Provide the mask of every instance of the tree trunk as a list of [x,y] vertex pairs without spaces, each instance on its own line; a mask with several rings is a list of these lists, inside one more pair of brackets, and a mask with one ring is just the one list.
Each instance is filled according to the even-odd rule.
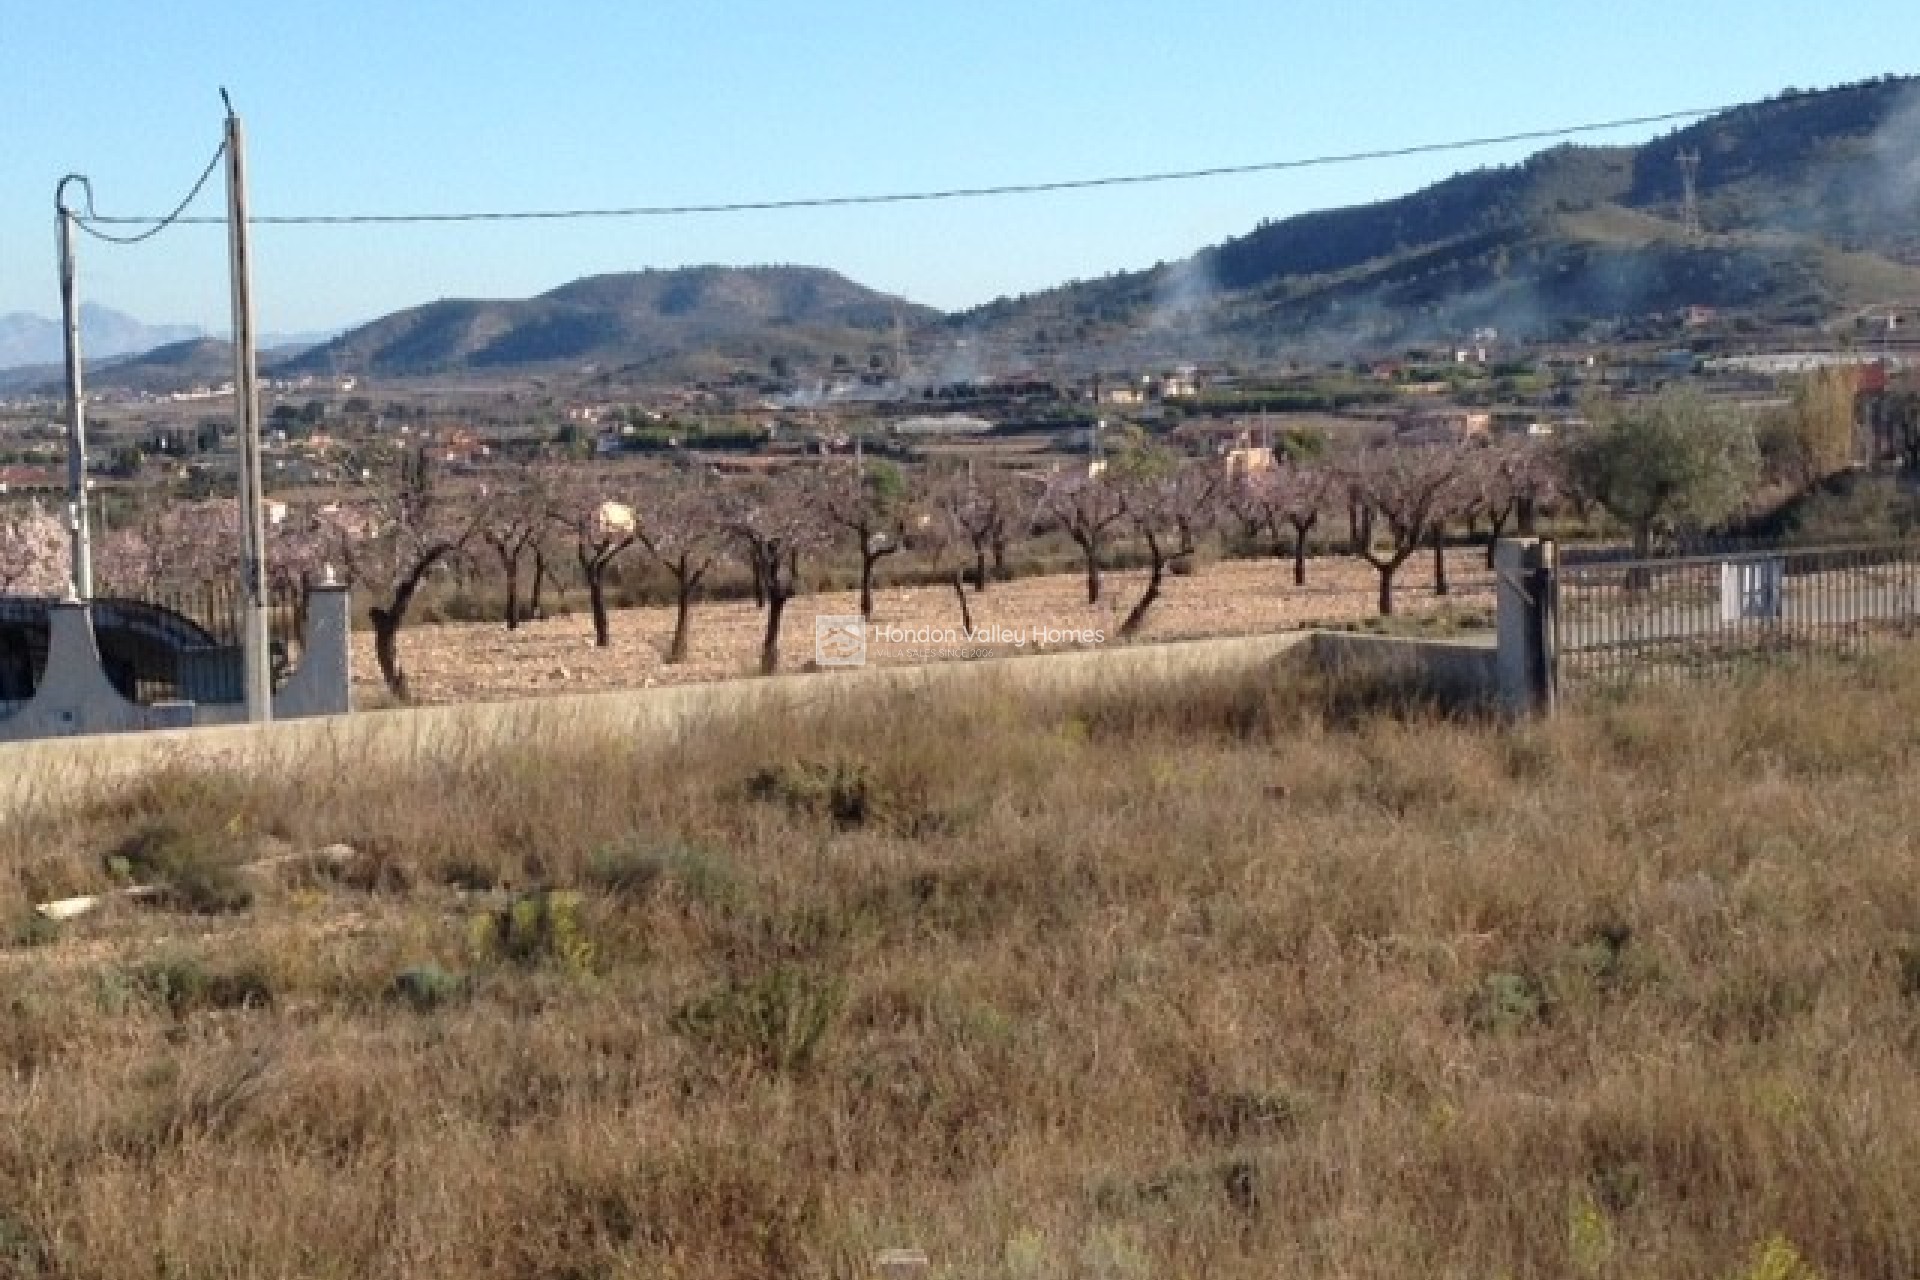
[[1089,605],[1098,604],[1101,594],[1102,584],[1098,553],[1098,543],[1090,539],[1076,539],[1083,552],[1085,560],[1087,598]]
[[861,555],[860,598],[860,610],[863,622],[871,622],[874,608],[873,591],[874,570],[879,557],[863,550]]
[[507,555],[503,553],[501,557],[505,582],[505,624],[509,631],[517,630],[520,623],[518,557]]
[[1307,582],[1306,565],[1308,537],[1318,517],[1310,518],[1303,523],[1296,520],[1291,522],[1294,529],[1293,554],[1293,581],[1296,586],[1305,586]]
[[1008,544],[1005,538],[995,537],[992,542],[993,564],[994,576],[1001,581],[1007,581],[1009,577],[1006,560]]
[[667,665],[675,665],[685,661],[689,647],[690,619],[693,597],[698,582],[683,576],[678,579],[675,628],[666,661]]
[[606,565],[601,562],[587,565],[585,574],[596,647],[601,648],[610,648],[610,627],[605,595],[605,577]]
[[1489,512],[1489,530],[1485,545],[1485,562],[1488,569],[1495,568],[1497,556],[1497,545],[1503,536],[1508,514]]
[[975,562],[973,574],[974,585],[976,593],[984,593],[986,588],[988,575],[987,552],[983,544],[976,542],[975,547]]
[[1379,577],[1377,604],[1379,617],[1387,617],[1393,615],[1393,579],[1397,564],[1393,562],[1375,564]]
[[760,661],[760,671],[762,675],[772,675],[779,669],[779,636],[782,616],[789,593],[777,587],[767,591],[767,618]]
[[1537,512],[1537,504],[1533,499],[1523,497],[1517,501],[1516,505],[1519,536],[1530,537],[1535,535]]
[[1430,538],[1433,553],[1434,589],[1436,596],[1444,597],[1450,595],[1450,586],[1448,581],[1445,557],[1445,538],[1443,528],[1438,523],[1433,528]]
[[951,570],[951,583],[960,607],[963,632],[970,636],[974,630],[962,571],[956,566]]
[[548,575],[548,568],[545,555],[536,547],[534,551],[534,572],[531,588],[529,607],[530,616],[537,619],[543,616],[542,595]]
[[1150,555],[1150,576],[1143,595],[1130,612],[1117,633],[1121,639],[1132,638],[1139,631],[1152,605],[1160,596],[1165,560],[1157,541],[1149,535],[1148,540]]
[[397,649],[397,638],[401,623],[400,617],[384,608],[376,606],[369,611],[374,630],[376,661],[389,692],[402,703],[410,700],[407,678],[400,665]]
[[763,610],[768,604],[765,576],[761,566],[759,556],[755,555],[750,566],[755,607]]

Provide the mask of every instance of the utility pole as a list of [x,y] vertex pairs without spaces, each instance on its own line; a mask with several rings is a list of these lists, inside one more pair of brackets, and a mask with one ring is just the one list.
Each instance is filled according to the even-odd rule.
[[264,513],[261,470],[256,359],[251,298],[243,130],[224,89],[220,92],[227,109],[225,137],[228,183],[232,294],[232,339],[235,361],[235,421],[241,468],[239,489],[243,545],[243,592],[244,694],[248,722],[261,723],[272,719]]
[[73,234],[75,215],[65,202],[68,183],[87,185],[86,177],[71,174],[62,179],[56,190],[56,210],[60,253],[59,272],[63,319],[67,408],[67,450],[68,520],[70,532],[70,581],[76,598],[90,600],[93,592],[87,484],[87,466],[82,358]]

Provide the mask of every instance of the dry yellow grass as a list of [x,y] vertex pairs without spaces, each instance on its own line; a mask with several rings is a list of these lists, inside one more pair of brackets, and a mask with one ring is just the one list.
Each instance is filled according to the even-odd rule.
[[857,1276],[889,1245],[926,1249],[936,1276],[1672,1277],[1909,1279],[1920,1272],[1920,853],[1920,679],[1906,653],[1880,663],[1639,697],[1516,728],[1441,718],[1350,688],[1275,679],[1051,698],[891,699],[825,720],[786,715],[671,743],[535,743],[417,772],[340,770],[308,781],[166,772],[108,803],[37,816],[0,833],[0,920],[18,924],[34,897],[107,886],[100,862],[166,823],[204,873],[263,848],[349,841],[369,855],[351,874],[296,873],[259,884],[244,912],[214,916],[128,907],[0,954],[0,1275]]

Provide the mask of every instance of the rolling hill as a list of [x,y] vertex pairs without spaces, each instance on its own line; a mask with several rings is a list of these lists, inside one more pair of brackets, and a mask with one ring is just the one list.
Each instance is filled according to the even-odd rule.
[[913,328],[935,320],[939,313],[862,287],[833,272],[812,267],[702,267],[593,276],[526,300],[444,300],[397,313],[364,325],[275,368],[277,373],[357,373],[381,376],[417,376],[558,365],[667,376],[744,366],[764,371],[774,357],[815,361],[838,354],[863,360],[870,346],[888,341],[896,325]]
[[[1813,327],[1876,302],[1920,298],[1920,78],[1888,78],[1832,90],[1784,95],[1712,116],[1639,147],[1559,146],[1513,166],[1466,172],[1399,199],[1277,220],[1175,263],[996,302],[948,319],[946,328],[1004,356],[1031,361],[1321,355],[1457,337],[1490,326],[1510,337],[1551,338],[1654,327],[1691,305],[1716,308],[1759,326]],[[1697,154],[1697,233],[1685,227],[1681,152]]]

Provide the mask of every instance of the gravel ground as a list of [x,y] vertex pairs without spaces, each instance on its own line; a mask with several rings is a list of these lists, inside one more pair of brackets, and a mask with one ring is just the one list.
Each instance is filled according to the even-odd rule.
[[[763,630],[763,616],[750,601],[702,602],[694,609],[689,661],[672,667],[662,661],[674,628],[671,608],[635,608],[612,613],[610,648],[594,648],[583,591],[565,597],[571,614],[531,622],[510,633],[500,623],[409,626],[400,636],[401,659],[418,702],[451,703],[732,679],[754,674]],[[1087,606],[1082,576],[1067,573],[991,584],[986,594],[969,594],[975,633],[962,634],[957,604],[950,587],[885,587],[884,569],[866,649],[869,664],[894,665],[1108,645],[1145,585],[1145,571],[1109,572],[1101,603]],[[1165,640],[1265,632],[1362,619],[1374,615],[1375,573],[1361,561],[1340,557],[1310,561],[1306,588],[1291,585],[1289,565],[1270,561],[1223,561],[1206,565],[1193,576],[1168,577],[1141,639]],[[1400,571],[1395,605],[1403,616],[1431,612],[1441,606],[1492,613],[1492,581],[1480,552],[1469,548],[1448,554],[1453,593],[1443,601],[1432,592],[1430,557],[1419,554]],[[782,626],[782,670],[800,670],[815,658],[815,617],[858,614],[857,596],[849,591],[804,595],[790,602]],[[372,654],[371,634],[355,634],[354,671],[358,705],[375,706],[386,698]]]

